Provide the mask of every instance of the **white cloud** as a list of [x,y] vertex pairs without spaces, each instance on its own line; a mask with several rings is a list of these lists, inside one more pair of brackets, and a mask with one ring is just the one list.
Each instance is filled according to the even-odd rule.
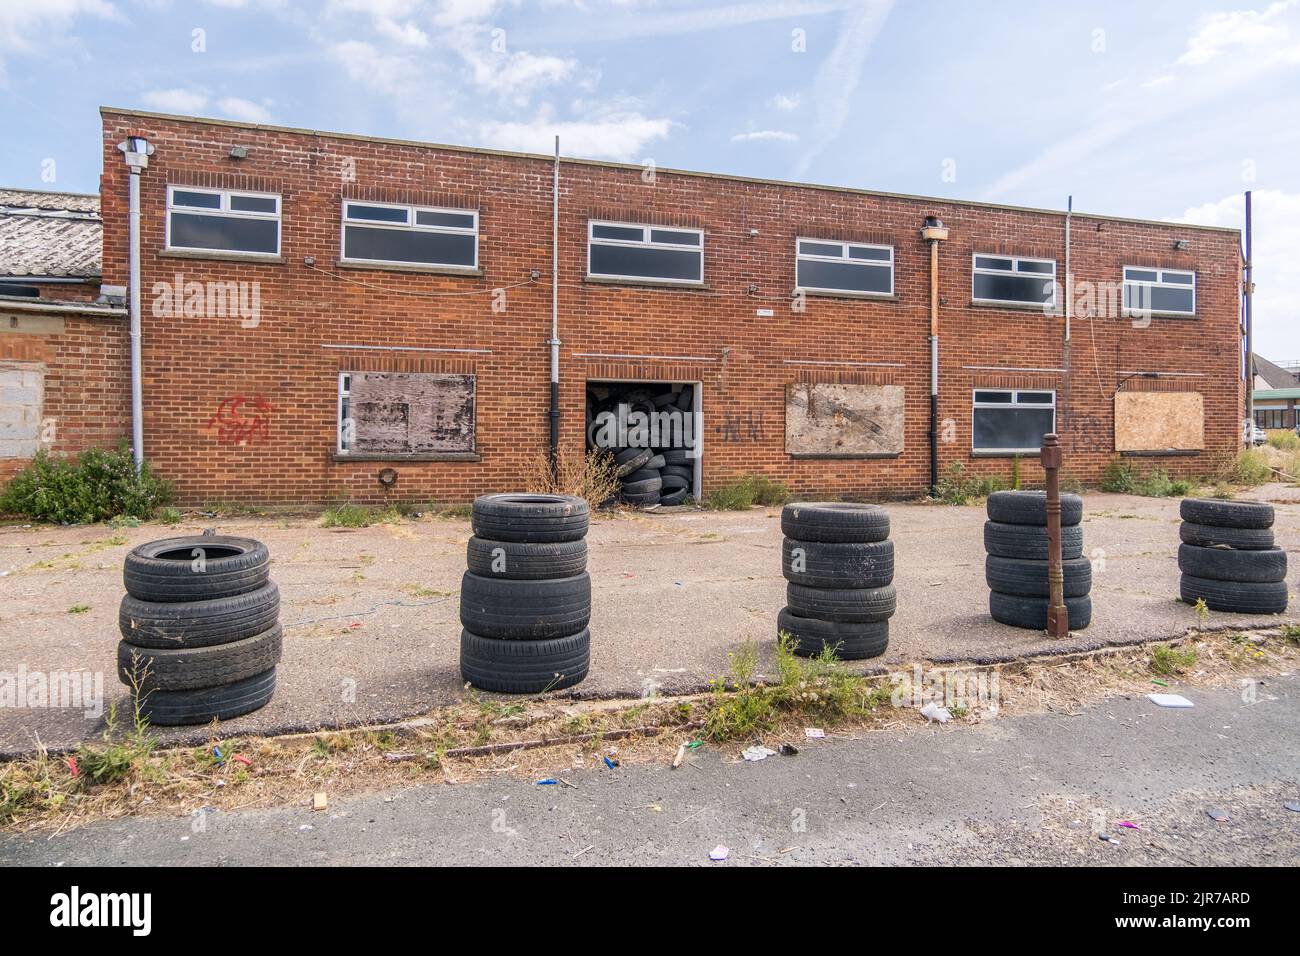
[[1172,84],[1175,77],[1169,74],[1164,74],[1150,78],[1141,84],[1142,88],[1147,89],[1153,89]]
[[58,42],[77,18],[86,15],[107,19],[117,19],[119,15],[113,4],[103,0],[6,0],[0,3],[0,85],[6,77],[5,58],[10,55],[50,54],[50,48]]
[[472,40],[458,45],[457,49],[469,68],[471,81],[478,89],[497,95],[527,99],[528,94],[544,86],[555,84],[570,79],[578,70],[578,61],[547,55],[537,55],[524,51],[502,54],[484,53]]
[[205,92],[181,88],[172,88],[146,91],[142,96],[142,100],[149,108],[161,112],[192,115],[201,113],[207,106],[209,98]]
[[[752,0],[716,7],[708,7],[701,4],[650,9],[634,9],[626,16],[605,15],[598,30],[575,31],[569,22],[558,22],[551,30],[533,32],[534,39],[560,41],[570,43],[602,43],[624,39],[687,34],[732,28],[773,20],[812,17],[834,12],[859,8],[865,0]],[[635,4],[625,3],[614,5],[632,8]]]
[[796,175],[803,177],[823,149],[836,139],[846,123],[868,51],[884,25],[892,7],[892,0],[865,0],[845,14],[840,26],[837,42],[820,67],[813,86],[813,98],[816,104],[816,136],[813,145],[797,164]]
[[471,23],[478,23],[492,15],[499,6],[498,0],[439,0],[433,15],[433,20],[436,25],[443,27],[453,27]]
[[429,35],[414,22],[428,15],[422,0],[330,0],[326,12],[331,16],[354,14],[368,15],[376,34],[400,46],[422,49],[429,47]]
[[771,141],[793,142],[798,140],[798,136],[793,133],[781,130],[762,130],[735,134],[730,138],[732,143]]
[[273,120],[272,114],[262,105],[246,99],[235,97],[224,97],[217,102],[218,108],[229,118],[251,123],[270,124]]
[[554,151],[554,135],[559,134],[562,152],[567,155],[629,162],[645,156],[644,150],[651,143],[667,136],[673,125],[670,120],[645,117],[638,112],[602,114],[588,119],[557,121],[544,117],[527,121],[482,123],[478,128],[478,136],[484,145],[509,150],[548,154]]
[[801,99],[799,94],[786,95],[784,94],[777,94],[771,100],[771,106],[779,111],[788,112],[795,110],[800,106]]
[[423,88],[419,67],[407,57],[383,52],[373,45],[363,41],[351,40],[333,44],[329,49],[330,55],[342,65],[350,80],[355,83],[400,100],[420,95]]
[[1262,12],[1253,10],[1213,13],[1199,18],[1199,31],[1189,39],[1186,50],[1177,61],[1180,65],[1198,66],[1217,58],[1227,48],[1237,46],[1254,46],[1284,40],[1289,36],[1289,26],[1282,21],[1285,13],[1296,5],[1296,0],[1281,0],[1270,5]]
[[[1256,289],[1253,302],[1256,352],[1268,358],[1288,360],[1300,358],[1300,271],[1294,268],[1295,249],[1300,248],[1300,193],[1288,193],[1278,190],[1254,191],[1252,199],[1253,264]],[[1244,196],[1238,193],[1189,209],[1174,221],[1205,225],[1244,228]]]

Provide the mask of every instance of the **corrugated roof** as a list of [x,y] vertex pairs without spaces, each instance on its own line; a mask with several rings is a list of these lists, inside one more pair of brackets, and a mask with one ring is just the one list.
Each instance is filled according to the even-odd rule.
[[102,221],[99,214],[99,197],[93,195],[12,189],[0,189],[0,275],[33,277],[99,277],[102,271]]

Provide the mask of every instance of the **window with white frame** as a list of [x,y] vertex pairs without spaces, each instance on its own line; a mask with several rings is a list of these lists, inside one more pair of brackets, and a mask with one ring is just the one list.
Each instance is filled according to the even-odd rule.
[[798,238],[796,242],[796,288],[801,291],[850,293],[869,295],[892,295],[894,287],[894,251],[892,246]]
[[694,229],[597,221],[589,221],[588,274],[592,277],[653,281],[686,284],[703,283],[703,230]]
[[1014,390],[976,389],[973,393],[972,434],[972,448],[974,452],[1034,453],[1040,450],[1043,435],[1055,431],[1056,393],[1050,390]]
[[1007,304],[1051,305],[1055,299],[1056,264],[1054,260],[1001,255],[975,254],[973,258],[972,281],[972,299],[978,302]]
[[477,269],[478,210],[440,208],[350,200],[343,201],[342,260],[346,262],[426,266]]
[[1126,312],[1135,312],[1180,315],[1195,315],[1195,271],[1126,266],[1123,271],[1123,303]]
[[166,249],[176,251],[230,252],[274,256],[280,254],[281,198],[278,194],[260,193],[170,185],[167,194]]

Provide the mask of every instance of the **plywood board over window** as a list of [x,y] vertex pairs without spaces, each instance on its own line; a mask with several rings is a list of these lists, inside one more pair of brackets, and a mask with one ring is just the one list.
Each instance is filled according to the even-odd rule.
[[786,451],[790,456],[808,458],[864,458],[896,456],[902,452],[904,437],[904,388],[898,385],[877,385],[795,382],[786,387]]
[[351,375],[347,412],[354,424],[350,452],[365,455],[429,455],[449,453],[471,453],[475,451],[475,376],[465,374],[367,372],[356,372]]
[[1121,392],[1115,396],[1115,450],[1121,452],[1197,451],[1204,449],[1204,403],[1202,394],[1197,392]]

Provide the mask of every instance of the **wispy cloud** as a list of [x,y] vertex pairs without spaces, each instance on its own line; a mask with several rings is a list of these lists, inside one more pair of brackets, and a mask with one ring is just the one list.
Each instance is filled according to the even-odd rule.
[[1231,47],[1259,45],[1286,39],[1289,35],[1289,28],[1282,18],[1296,4],[1296,0],[1281,0],[1260,11],[1253,10],[1213,13],[1200,18],[1198,32],[1189,39],[1186,51],[1177,61],[1181,65],[1197,66],[1210,62]]
[[799,107],[801,102],[801,98],[799,94],[777,94],[770,101],[772,107],[780,111],[787,112],[793,111]]
[[554,121],[545,109],[540,118],[524,121],[489,121],[478,125],[477,134],[483,144],[509,150],[539,153],[553,152],[555,135],[559,134],[562,152],[566,155],[631,162],[645,158],[645,150],[652,143],[668,136],[673,126],[670,120],[647,117],[638,112],[614,112],[577,119]]
[[535,35],[538,39],[571,43],[606,43],[618,40],[691,34],[739,27],[767,21],[814,17],[861,7],[864,0],[760,0],[717,7],[704,6],[692,0],[683,3],[646,5],[613,4],[617,6],[636,7],[625,15],[617,16],[606,11],[599,30],[575,31],[569,25],[557,23],[552,29],[537,31]]
[[210,101],[207,93],[197,90],[181,88],[147,90],[141,97],[144,104],[153,110],[170,113],[189,114],[201,113]]
[[738,133],[731,136],[730,141],[734,143],[759,142],[771,141],[794,142],[800,138],[795,134],[787,131],[767,129],[757,131]]
[[264,106],[249,100],[237,97],[225,97],[217,101],[217,105],[223,114],[230,118],[247,122],[265,124],[273,122],[273,117],[270,111]]
[[796,175],[803,177],[824,149],[838,137],[848,118],[854,95],[860,81],[862,68],[870,48],[883,27],[892,7],[892,0],[864,0],[844,15],[836,44],[823,62],[813,84],[812,97],[816,105],[816,125],[813,145],[800,159],[796,167]]
[[121,16],[115,6],[105,0],[5,0],[0,5],[0,86],[6,82],[7,58],[12,55],[31,55],[39,52],[48,55],[75,21],[84,15],[104,19],[117,19]]

